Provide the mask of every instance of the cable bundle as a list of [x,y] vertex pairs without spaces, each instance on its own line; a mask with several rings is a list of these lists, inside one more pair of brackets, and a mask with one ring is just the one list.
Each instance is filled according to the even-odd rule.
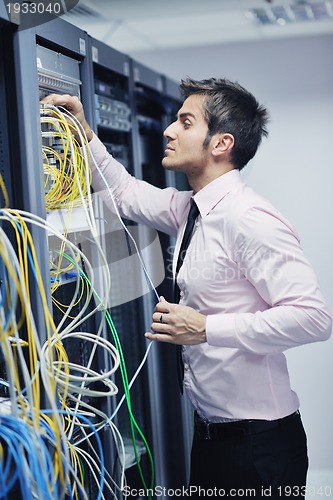
[[[8,431],[13,435],[15,429],[19,431],[22,419],[31,432],[22,432],[17,435],[21,447],[30,455],[32,447],[28,445],[29,436],[33,435],[32,442],[38,442],[33,438],[41,433],[40,406],[41,386],[48,397],[49,403],[54,410],[50,422],[53,429],[54,441],[54,463],[57,468],[57,472],[54,476],[56,480],[64,484],[66,474],[63,461],[63,453],[69,463],[64,444],[67,440],[64,434],[61,420],[57,414],[56,389],[53,379],[45,374],[45,363],[41,356],[41,347],[34,317],[32,312],[30,290],[30,278],[34,281],[43,305],[45,329],[50,337],[56,331],[48,306],[34,247],[31,236],[24,221],[20,215],[10,210],[2,210],[0,220],[6,220],[12,225],[17,245],[16,253],[4,231],[0,227],[0,250],[2,283],[0,316],[1,320],[0,338],[7,374],[11,417],[15,419],[17,427],[9,420],[1,420],[1,435],[7,436],[7,447],[13,457],[16,456],[13,446],[8,440]],[[19,476],[20,483],[26,481],[29,489],[29,483],[35,481],[34,474],[36,470],[40,470],[44,478],[48,477],[49,471],[49,463],[44,460],[44,454],[39,451],[44,449],[41,442],[36,448],[36,459],[39,465],[31,468],[31,472],[24,477]],[[66,361],[66,356],[64,352],[58,359],[59,363]],[[24,331],[25,338],[21,338],[20,331]]]
[[[60,232],[40,217],[27,212],[3,208],[0,212],[0,220],[6,220],[11,226],[15,242],[15,250],[0,225],[0,340],[5,363],[7,380],[0,381],[9,396],[0,401],[0,498],[4,498],[16,484],[27,499],[38,498],[57,500],[63,497],[88,499],[86,488],[87,476],[96,484],[98,500],[104,498],[103,491],[108,490],[115,499],[125,485],[125,451],[122,437],[112,421],[121,405],[126,400],[132,432],[134,451],[144,487],[148,489],[140,464],[136,444],[136,432],[145,444],[151,463],[151,489],[154,484],[154,467],[149,446],[132,412],[130,390],[147,357],[151,344],[131,381],[128,380],[125,361],[118,335],[106,306],[111,287],[111,278],[108,273],[102,273],[102,282],[97,293],[93,267],[79,246],[70,241],[67,230]],[[49,145],[43,147],[45,176],[47,186],[46,205],[48,210],[66,207],[69,226],[72,208],[81,205],[97,258],[104,270],[108,268],[98,233],[90,188],[91,171],[89,164],[90,153],[85,136],[75,118],[66,111],[52,106],[42,106],[41,120],[44,131],[43,141],[49,141]],[[35,247],[28,227],[33,225],[44,231],[52,242],[50,258],[52,301],[61,313],[61,320],[55,325],[49,306],[37,260]],[[119,485],[105,468],[103,452],[99,436],[101,429],[109,429],[118,452],[121,472]],[[116,396],[118,389],[113,381],[115,372],[119,367],[125,392],[112,415],[107,415],[97,408],[93,398]],[[41,346],[32,310],[31,289],[32,285],[43,305],[43,320],[47,341]],[[54,295],[66,276],[70,275],[74,290],[68,304],[61,303]],[[65,347],[75,340],[86,345],[88,360],[70,360]],[[98,312],[100,319],[96,332],[81,331],[89,318]],[[101,374],[94,367],[97,356],[107,361],[107,370]],[[46,408],[41,408],[41,394],[46,395]],[[139,254],[146,276],[158,297]],[[54,140],[59,141],[56,150],[50,151]],[[106,325],[111,335],[113,343],[107,338]],[[136,243],[128,232],[137,250]]]
[[90,168],[87,169],[87,158],[82,155],[79,144],[73,135],[77,128],[75,124],[71,118],[63,113],[57,107],[48,107],[46,113],[41,110],[42,114],[41,118],[43,145],[42,151],[44,160],[43,163],[45,178],[44,182],[46,205],[47,210],[53,210],[65,207],[81,206],[90,189],[91,173]]

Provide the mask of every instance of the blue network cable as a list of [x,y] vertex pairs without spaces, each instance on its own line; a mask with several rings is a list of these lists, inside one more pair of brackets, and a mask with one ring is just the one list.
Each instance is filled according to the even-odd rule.
[[[0,419],[0,439],[6,446],[6,456],[0,463],[0,498],[6,498],[18,481],[22,496],[27,500],[33,500],[32,491],[35,489],[38,498],[45,500],[57,500],[59,496],[59,489],[60,485],[55,482],[55,473],[49,446],[49,442],[55,442],[54,433],[45,420],[41,419],[41,427],[45,433],[37,434],[31,426],[25,422],[11,416],[2,415]],[[94,432],[99,454],[101,470],[99,485],[99,492],[96,500],[101,500],[105,476],[105,469],[104,456],[101,442],[98,432]],[[94,430],[92,423],[84,415],[76,415],[67,411],[59,411],[59,413],[80,419]],[[68,481],[66,485],[71,498],[73,498],[71,492],[72,486]],[[51,410],[45,410],[41,412],[46,414],[55,413]]]

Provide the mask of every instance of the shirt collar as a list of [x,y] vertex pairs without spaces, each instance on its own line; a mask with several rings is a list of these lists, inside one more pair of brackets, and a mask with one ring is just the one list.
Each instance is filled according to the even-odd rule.
[[195,194],[193,198],[199,209],[201,217],[205,217],[228,193],[243,184],[244,184],[243,180],[238,169],[234,169],[220,176],[211,182]]

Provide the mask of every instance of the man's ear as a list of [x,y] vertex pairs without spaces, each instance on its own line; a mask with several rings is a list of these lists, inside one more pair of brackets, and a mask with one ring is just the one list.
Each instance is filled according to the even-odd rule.
[[234,145],[234,137],[232,134],[228,133],[225,133],[221,134],[217,134],[212,140],[212,152],[213,156],[216,156],[225,155],[225,153],[230,153],[230,152]]

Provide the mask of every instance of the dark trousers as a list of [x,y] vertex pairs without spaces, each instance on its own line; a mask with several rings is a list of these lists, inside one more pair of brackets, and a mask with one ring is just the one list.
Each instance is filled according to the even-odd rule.
[[304,498],[308,463],[306,437],[299,413],[297,412],[290,417],[267,423],[267,430],[265,421],[254,421],[254,427],[247,426],[247,422],[220,424],[216,427],[212,426],[208,433],[202,431],[201,426],[196,424],[191,455],[190,493],[192,498],[217,497],[285,499],[289,498]]

